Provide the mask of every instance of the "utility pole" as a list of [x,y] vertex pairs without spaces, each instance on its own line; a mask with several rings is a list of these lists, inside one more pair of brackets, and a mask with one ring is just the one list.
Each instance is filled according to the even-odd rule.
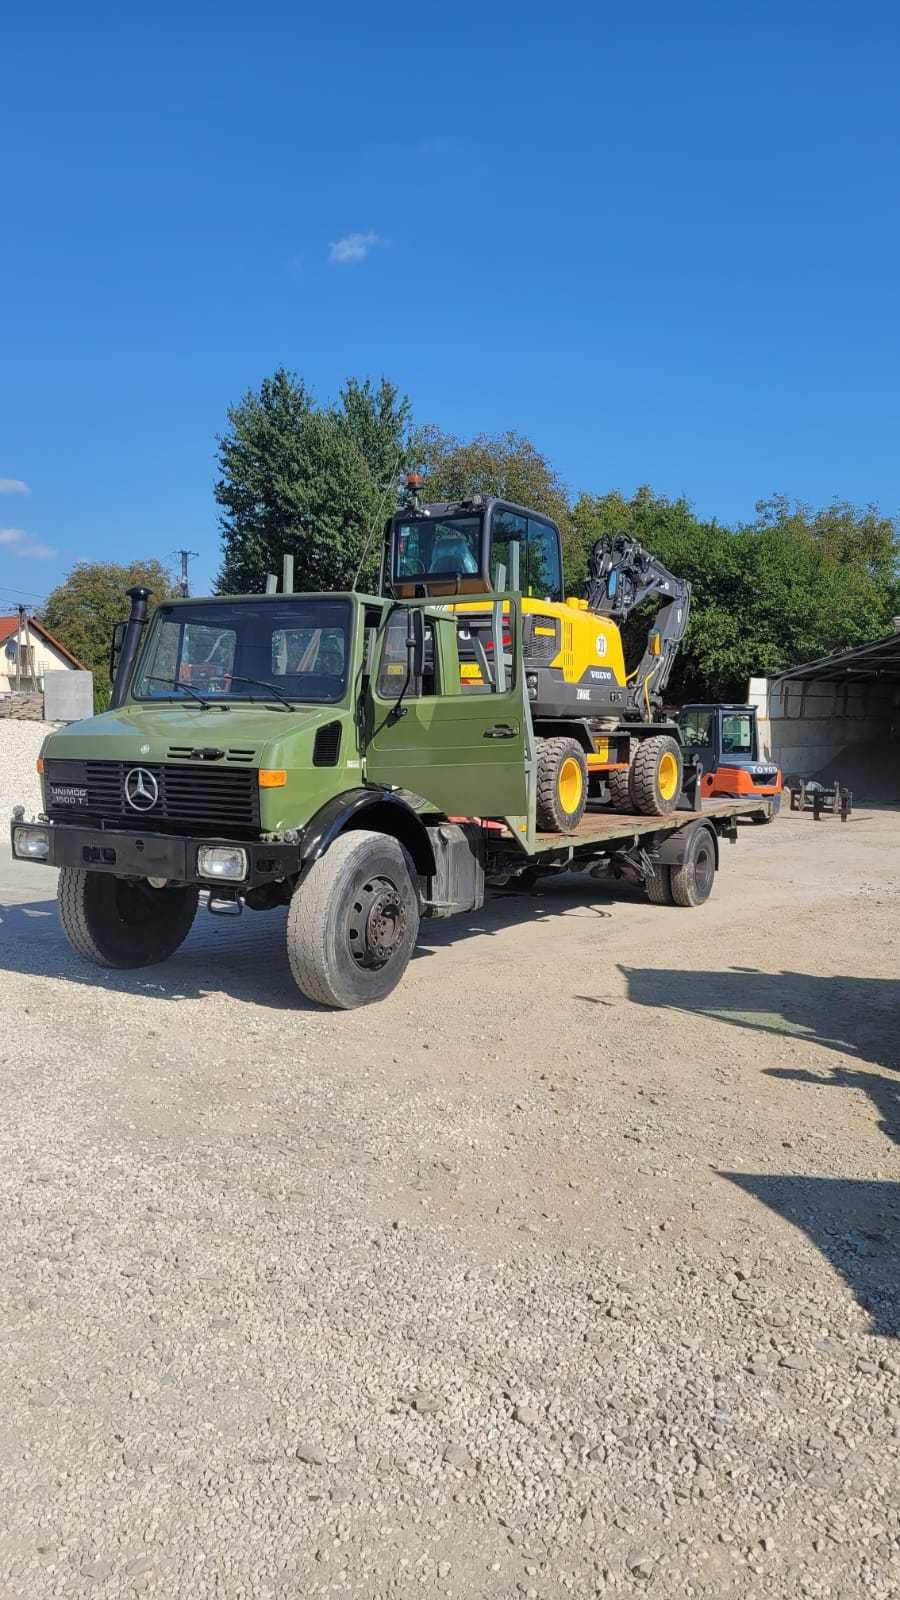
[[21,690],[22,680],[22,651],[23,631],[25,615],[25,607],[21,604],[17,607],[18,617],[16,644],[16,691]]
[[176,552],[180,559],[181,565],[181,574],[179,586],[181,595],[184,598],[189,597],[188,566],[190,559],[199,557],[199,553],[189,550],[181,549]]

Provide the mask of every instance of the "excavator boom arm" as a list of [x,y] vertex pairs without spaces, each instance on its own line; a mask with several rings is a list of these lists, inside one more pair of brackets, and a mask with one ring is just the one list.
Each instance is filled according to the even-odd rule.
[[614,534],[597,539],[590,556],[587,601],[589,610],[621,622],[646,599],[656,595],[664,600],[649,633],[646,648],[632,680],[635,698],[643,697],[649,703],[651,688],[654,697],[658,697],[668,682],[680,642],[687,628],[690,610],[691,584],[675,576],[637,541],[625,534]]

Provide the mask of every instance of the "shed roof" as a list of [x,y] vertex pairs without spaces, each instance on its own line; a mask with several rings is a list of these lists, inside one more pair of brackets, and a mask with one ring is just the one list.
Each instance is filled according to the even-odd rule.
[[882,639],[798,666],[780,674],[775,681],[782,683],[791,681],[870,682],[900,683],[900,628]]

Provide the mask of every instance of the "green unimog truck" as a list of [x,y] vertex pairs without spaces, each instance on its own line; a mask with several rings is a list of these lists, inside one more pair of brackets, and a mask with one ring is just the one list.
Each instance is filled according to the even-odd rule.
[[[381,999],[396,986],[413,952],[421,919],[470,912],[482,905],[486,884],[529,882],[538,874],[576,869],[638,881],[656,904],[699,905],[711,891],[722,836],[736,837],[736,812],[749,809],[745,799],[699,810],[695,785],[670,816],[628,815],[605,806],[602,775],[591,773],[577,821],[564,806],[565,831],[537,828],[553,798],[538,795],[518,595],[485,595],[491,622],[477,644],[481,669],[477,686],[461,679],[457,616],[450,605],[347,593],[251,595],[165,602],[147,619],[148,590],[134,589],[131,618],[117,629],[111,662],[114,686],[110,710],[47,736],[40,760],[44,810],[31,821],[16,807],[10,832],[14,857],[59,867],[58,902],[63,929],[77,952],[102,966],[131,969],[165,960],[184,942],[203,894],[210,912],[228,915],[287,906],[287,952],[296,984],[314,1002],[346,1008]],[[560,761],[560,771],[584,757],[574,746]]]

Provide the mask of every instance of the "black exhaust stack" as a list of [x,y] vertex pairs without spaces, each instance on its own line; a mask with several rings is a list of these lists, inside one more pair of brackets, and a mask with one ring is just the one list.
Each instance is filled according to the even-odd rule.
[[111,708],[119,707],[127,696],[135,662],[148,616],[148,601],[152,590],[144,586],[133,586],[126,591],[131,600],[131,611],[127,622],[119,625],[122,629],[121,643],[118,649],[110,704]]

